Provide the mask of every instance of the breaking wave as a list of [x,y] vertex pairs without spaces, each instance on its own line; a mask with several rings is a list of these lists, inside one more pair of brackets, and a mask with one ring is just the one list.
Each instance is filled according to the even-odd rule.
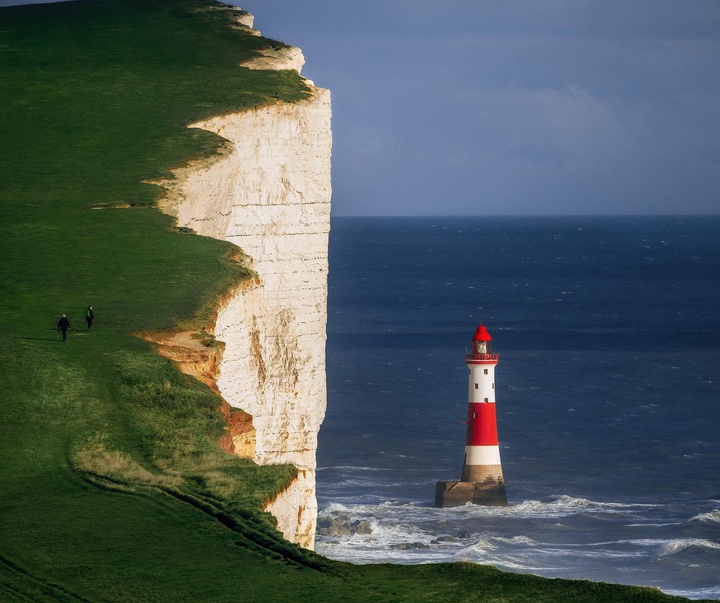
[[700,514],[695,516],[691,518],[691,521],[697,521],[702,523],[713,524],[720,524],[720,509],[715,509],[709,512]]
[[[720,555],[720,543],[710,539],[685,537],[657,538],[651,536],[657,529],[653,520],[662,505],[651,503],[627,503],[558,495],[547,501],[528,500],[508,507],[486,507],[471,505],[448,509],[437,509],[424,504],[387,501],[377,504],[329,503],[320,513],[320,517],[341,516],[349,521],[365,520],[371,528],[371,533],[317,537],[316,551],[333,558],[360,564],[385,562],[408,564],[465,561],[492,565],[507,571],[536,573],[550,577],[564,576],[617,581],[618,568],[645,563],[659,563],[673,558],[686,559],[683,563],[694,567],[696,555]],[[718,523],[720,511],[714,510],[674,524],[678,531],[693,522]],[[610,534],[624,535],[628,529],[637,532],[638,538],[606,538]],[[698,596],[697,592],[682,592],[684,596]],[[589,522],[593,517],[602,518],[603,522]]]

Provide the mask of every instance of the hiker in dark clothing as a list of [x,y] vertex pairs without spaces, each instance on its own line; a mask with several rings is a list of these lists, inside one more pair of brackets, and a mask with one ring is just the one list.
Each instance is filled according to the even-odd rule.
[[88,329],[88,331],[90,330],[94,319],[94,315],[93,311],[92,306],[88,306],[87,311],[86,309],[85,317]]
[[58,323],[57,330],[62,332],[63,337],[63,341],[66,341],[66,336],[67,332],[70,328],[70,323],[65,314],[63,314]]

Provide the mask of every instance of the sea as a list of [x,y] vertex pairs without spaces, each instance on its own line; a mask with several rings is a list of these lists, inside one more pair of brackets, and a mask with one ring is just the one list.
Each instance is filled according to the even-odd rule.
[[[317,487],[320,520],[333,516],[349,523],[365,520],[372,532],[317,536],[316,550],[327,557],[358,563],[409,564],[466,561],[492,565],[504,571],[655,587],[688,598],[720,599],[720,216],[621,217],[470,217],[334,218],[331,225],[327,359],[328,409],[319,437]],[[463,359],[479,324],[486,325],[500,360],[495,372],[498,433],[509,507],[434,507],[435,482],[459,479],[464,453],[468,372]]]

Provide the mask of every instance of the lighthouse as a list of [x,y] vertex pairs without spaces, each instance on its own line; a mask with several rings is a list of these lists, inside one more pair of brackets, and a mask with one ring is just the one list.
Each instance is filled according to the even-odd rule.
[[466,356],[466,364],[468,368],[468,409],[465,454],[460,481],[437,482],[436,487],[435,507],[454,507],[469,503],[493,506],[508,506],[500,457],[497,429],[495,395],[495,369],[500,356],[492,351],[492,339],[485,326],[480,325],[473,336],[471,351]]

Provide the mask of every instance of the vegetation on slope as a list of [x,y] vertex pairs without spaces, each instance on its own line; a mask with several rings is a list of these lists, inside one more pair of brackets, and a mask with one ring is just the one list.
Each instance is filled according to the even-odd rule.
[[[450,599],[460,601],[670,601],[656,591],[503,574],[489,568],[463,564],[418,567],[354,566],[331,562],[281,540],[259,505],[295,476],[292,466],[261,467],[223,453],[217,443],[224,430],[217,398],[207,387],[183,375],[132,332],[200,325],[210,317],[214,301],[248,275],[227,244],[183,232],[153,206],[161,189],[146,182],[169,176],[168,168],[216,151],[221,140],[209,133],[184,127],[196,120],[274,100],[297,101],[308,93],[297,73],[252,71],[236,66],[273,41],[249,35],[233,25],[232,12],[217,3],[192,0],[84,0],[67,3],[7,8],[0,10],[0,200],[3,210],[0,232],[2,286],[0,360],[0,601],[319,601],[413,601]],[[65,312],[73,325],[65,343],[55,326]],[[83,309],[92,303],[97,319],[90,333],[83,324]]]

